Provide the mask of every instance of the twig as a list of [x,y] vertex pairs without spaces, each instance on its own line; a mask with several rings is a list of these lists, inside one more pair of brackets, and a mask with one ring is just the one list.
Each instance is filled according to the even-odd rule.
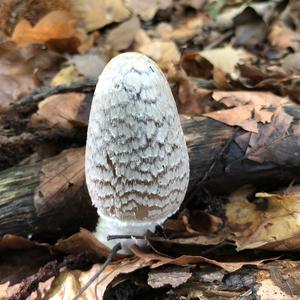
[[18,292],[11,296],[8,300],[20,300],[27,299],[31,294],[33,292],[37,289],[40,282],[43,282],[47,280],[53,276],[55,277],[59,274],[59,270],[61,266],[60,262],[59,264],[55,259],[55,261],[51,261],[41,268],[39,270],[37,273],[23,280],[21,284]]
[[90,279],[85,285],[85,286],[80,289],[78,293],[73,299],[73,300],[77,300],[86,290],[99,276],[105,269],[109,264],[111,261],[113,257],[121,248],[121,244],[119,243],[112,248],[111,252],[102,266]]
[[204,46],[204,50],[207,50],[212,49],[218,46],[222,43],[228,39],[233,36],[234,32],[233,30],[230,30],[226,32],[221,35],[211,43],[209,44],[205,47]]
[[96,84],[96,80],[86,79],[78,82],[74,82],[68,85],[61,85],[53,87],[45,87],[36,89],[31,92],[25,96],[21,98],[16,102],[16,106],[18,107],[22,107],[28,105],[36,104],[42,100],[52,95],[58,94],[60,93],[77,92],[81,92],[86,93],[94,91]]
[[132,235],[108,235],[107,238],[107,240],[122,239],[129,239],[133,238],[138,239],[145,239],[145,237],[144,236]]
[[200,255],[207,255],[212,253],[226,246],[234,246],[234,243],[229,241],[225,241],[221,242],[221,243],[208,248],[209,249],[203,250],[202,250]]

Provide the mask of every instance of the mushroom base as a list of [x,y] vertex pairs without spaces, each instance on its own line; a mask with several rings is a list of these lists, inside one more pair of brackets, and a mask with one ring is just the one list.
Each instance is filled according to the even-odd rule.
[[[110,248],[113,248],[113,246],[120,242],[122,246],[122,250],[119,251],[119,253],[126,254],[131,254],[130,247],[132,245],[138,245],[139,247],[143,247],[147,246],[147,241],[142,238],[135,238],[135,236],[144,236],[148,230],[154,232],[156,226],[162,224],[163,222],[154,223],[152,222],[122,221],[107,217],[102,215],[99,219],[96,229],[94,233],[95,237],[103,244]],[[109,236],[116,236],[114,235],[131,236],[133,237],[129,238],[115,239],[109,240],[106,238]]]

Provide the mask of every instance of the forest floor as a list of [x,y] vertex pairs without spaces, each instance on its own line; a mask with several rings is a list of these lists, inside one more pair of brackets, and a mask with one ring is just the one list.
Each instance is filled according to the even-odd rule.
[[[265,299],[300,299],[300,184],[300,2],[296,0],[259,1],[221,0],[45,0],[31,1],[3,0],[0,6],[0,299],[97,299]],[[97,78],[109,60],[121,52],[136,51],[151,57],[163,71],[173,92],[189,150],[191,170],[189,189],[180,210],[153,233],[146,234],[149,249],[132,248],[133,256],[114,255],[92,235],[97,221],[97,213],[90,201],[85,184],[84,167],[84,154],[89,113]],[[88,282],[99,271],[95,282]]]

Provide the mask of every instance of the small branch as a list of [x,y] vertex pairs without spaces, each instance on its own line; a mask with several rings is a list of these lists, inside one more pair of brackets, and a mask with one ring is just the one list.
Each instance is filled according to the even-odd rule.
[[217,47],[228,39],[232,37],[234,33],[233,29],[228,31],[222,34],[216,39],[213,42],[209,44],[205,47],[204,46],[204,50],[207,50],[212,49]]
[[36,104],[42,100],[50,96],[61,93],[76,92],[81,92],[85,93],[92,92],[94,91],[96,84],[96,80],[86,79],[78,82],[74,82],[70,84],[66,85],[61,85],[53,87],[45,87],[36,89],[31,92],[25,96],[21,98],[16,102],[16,106],[18,107],[22,107],[28,105]]
[[101,269],[96,272],[86,284],[85,286],[80,289],[78,293],[73,299],[73,300],[77,300],[86,290],[99,276],[102,273],[112,260],[113,256],[121,249],[121,244],[119,243],[113,247],[111,252],[102,266]]
[[59,274],[59,270],[61,266],[55,259],[55,261],[51,261],[44,266],[45,267],[40,268],[38,272],[24,280],[20,286],[19,291],[10,297],[8,300],[20,300],[27,299],[32,293],[33,292],[38,289],[39,282],[43,282],[54,276],[55,277]]
[[132,235],[108,235],[107,238],[107,240],[122,239],[131,239],[133,238],[138,239],[145,239],[145,237],[144,236]]

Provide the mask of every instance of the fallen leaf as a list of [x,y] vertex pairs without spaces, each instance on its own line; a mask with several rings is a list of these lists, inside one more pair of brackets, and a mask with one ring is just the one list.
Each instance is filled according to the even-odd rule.
[[85,127],[88,123],[82,123],[77,117],[82,109],[86,104],[85,103],[86,95],[78,93],[68,93],[64,94],[60,94],[51,96],[39,103],[37,112],[33,114],[30,121],[30,126],[35,127],[58,128],[62,130],[71,130],[77,126]]
[[221,230],[223,223],[222,219],[220,218],[200,210],[194,210],[190,212],[186,209],[184,209],[179,215],[178,220],[179,218],[184,225],[185,225],[186,231],[193,234],[206,233],[206,234],[211,233],[215,233]]
[[296,51],[300,49],[300,35],[298,32],[294,31],[286,26],[283,22],[279,22],[275,24],[274,24],[268,38],[272,46],[281,50],[284,49],[290,48]]
[[188,76],[198,77],[211,78],[214,67],[211,63],[200,55],[199,56],[199,52],[185,52],[181,57],[180,64]]
[[34,248],[45,247],[45,245],[35,242],[31,241],[26,238],[10,234],[5,234],[0,240],[0,251],[2,252],[20,249],[27,249]]
[[25,238],[8,234],[2,237],[0,241],[0,248],[1,256],[6,258],[0,261],[0,299],[7,299],[19,290],[22,280],[37,273],[40,267],[46,264],[53,259],[53,256],[48,249],[49,245],[31,241]]
[[290,73],[294,73],[299,74],[300,72],[300,52],[296,52],[298,53],[292,53],[288,55],[283,59],[282,66],[284,70]]
[[[207,233],[199,234],[199,232],[196,236],[191,234],[187,235],[179,236],[181,235],[180,231],[174,233],[179,237],[172,236],[172,232],[167,231],[169,228],[167,222],[165,229],[167,230],[164,232],[172,238],[152,236],[147,237],[147,239],[152,249],[153,249],[157,252],[156,248],[158,248],[162,251],[166,251],[168,253],[172,248],[172,255],[176,256],[181,254],[180,250],[184,249],[183,251],[190,249],[192,250],[192,253],[198,253],[203,250],[207,249],[207,246],[215,246],[223,243],[228,237],[228,233],[225,228],[225,230],[221,230],[214,234],[205,234]],[[170,230],[178,228],[178,227],[171,227],[175,224],[171,224]],[[183,229],[179,227],[179,231],[180,230]],[[184,227],[183,232],[186,230]]]
[[[271,123],[261,125],[258,132],[252,134],[249,143],[248,147],[246,151],[246,157],[254,161],[262,163],[267,156],[269,160],[272,152],[272,144],[277,144],[288,135],[288,131],[293,120],[293,117],[285,112],[282,107],[278,107],[274,113],[272,117]],[[281,156],[281,161],[283,158]]]
[[234,108],[223,110],[219,110],[217,111],[204,114],[204,116],[208,117],[226,124],[232,126],[239,126],[245,130],[247,131],[254,132],[258,132],[257,122],[253,119],[252,118],[254,107],[252,104],[248,104],[250,105],[239,106]]
[[[141,268],[148,266],[150,262],[146,262],[142,259],[135,257],[130,258],[126,258],[109,264],[99,276],[87,289],[82,295],[82,297],[86,297],[86,299],[103,299],[104,294],[108,286],[118,275],[130,273]],[[56,286],[56,288],[51,290],[46,296],[45,299],[73,299],[78,293],[88,282],[102,267],[102,265],[96,264],[87,272],[73,271],[69,271],[67,270],[61,273],[53,282],[52,286]]]
[[77,70],[75,66],[67,66],[69,67],[62,68],[52,79],[50,84],[52,85],[50,86],[66,85],[70,84],[70,83],[78,81],[82,79],[82,77]]
[[0,50],[0,110],[8,107],[12,103],[22,96],[23,96],[33,89],[44,83],[49,78],[53,75],[63,58],[59,55],[50,50],[45,50],[41,45],[32,45],[21,48],[16,47],[13,43],[8,42],[2,44]]
[[98,39],[100,35],[98,31],[95,31],[88,35],[85,34],[81,39],[80,38],[81,43],[78,47],[77,50],[80,54],[84,54],[85,53],[89,50],[90,50],[97,40]]
[[250,8],[255,11],[255,13],[262,17],[265,23],[268,24],[269,20],[270,20],[272,15],[277,8],[277,2],[269,1],[265,2],[251,2],[236,6],[231,6],[229,5],[219,13],[217,18],[216,19],[216,23],[217,27],[223,30],[226,29],[233,27],[235,18],[241,14],[246,8]]
[[[286,260],[281,260],[270,262],[267,264],[266,268],[269,272],[269,277],[272,281],[271,287],[273,286],[277,290],[279,290],[279,296],[283,291],[286,300],[290,295],[290,299],[294,299],[299,298],[300,291],[299,272],[299,263],[295,261],[288,259],[284,259]],[[262,294],[262,299],[267,299],[265,294]],[[261,292],[264,289],[260,289]],[[263,282],[262,283],[264,286]]]
[[128,8],[135,14],[140,16],[143,21],[148,21],[152,19],[155,15],[158,10],[161,9],[163,10],[169,8],[172,4],[172,0],[125,0],[125,3]]
[[[51,249],[57,251],[70,254],[77,254],[88,253],[93,255],[98,258],[107,257],[111,251],[111,250],[97,240],[95,236],[87,230],[83,228],[81,228],[80,232],[72,235],[66,239],[58,241]],[[116,256],[119,258],[124,256]]]
[[269,123],[270,123],[273,115],[273,112],[263,109],[256,109],[256,107],[254,112],[255,114],[255,120],[264,124]]
[[96,80],[98,78],[105,66],[106,62],[100,55],[87,53],[88,54],[78,55],[74,55],[68,60],[68,64],[74,64],[78,73],[84,76],[85,78],[94,79]]
[[150,44],[151,43],[151,39],[149,35],[148,35],[146,31],[140,28],[137,32],[135,36],[134,43],[134,48],[136,49],[146,44]]
[[151,262],[150,269],[155,269],[164,265],[171,265],[186,266],[190,264],[194,264],[205,263],[214,265],[219,267],[229,272],[233,272],[239,269],[244,265],[248,265],[261,266],[264,260],[257,261],[241,262],[220,262],[200,256],[195,256],[183,255],[176,258],[171,258],[163,256],[153,253],[148,253],[144,252],[136,246],[132,246],[131,250],[136,256],[142,259],[146,262]]
[[140,46],[136,49],[137,51],[147,55],[157,62],[160,67],[164,70],[166,70],[170,64],[174,63],[178,63],[180,59],[180,54],[175,43],[172,41],[153,40],[149,43]]
[[86,31],[91,31],[102,28],[104,26],[114,22],[120,22],[126,20],[130,16],[130,12],[125,6],[122,0],[67,0],[68,3],[73,14],[78,17],[82,21]]
[[140,28],[140,23],[139,19],[135,16],[132,17],[132,18],[127,21],[124,22],[111,31],[109,33],[107,37],[106,41],[115,51],[124,50],[130,47],[134,40],[136,34]]
[[266,24],[263,19],[254,9],[250,7],[246,7],[241,13],[234,18],[235,32],[235,45],[240,46],[247,46],[256,47],[263,42],[268,29]]
[[216,101],[224,104],[228,107],[234,107],[251,104],[256,107],[260,106],[263,108],[270,108],[285,104],[288,102],[288,99],[284,97],[280,97],[269,92],[245,91],[214,91],[212,94],[212,98]]
[[224,72],[231,75],[232,76],[237,76],[237,74],[235,70],[235,66],[244,62],[250,61],[253,57],[251,54],[246,51],[242,49],[235,49],[230,46],[227,46],[223,48],[218,48],[207,50],[206,50],[199,52],[199,54],[210,62],[213,66],[218,68],[222,70]]
[[30,1],[23,1],[19,2],[15,0],[2,0],[0,4],[0,32],[4,32],[7,36],[11,36],[13,30],[18,22],[22,19],[30,20],[31,24],[36,24],[41,18],[49,13],[49,12],[57,10],[69,10],[65,0],[56,0],[46,1],[38,0],[33,3]]
[[23,19],[17,24],[15,28],[11,39],[19,45],[24,46],[35,43],[44,43],[50,40],[55,39],[57,40],[70,38],[74,36],[76,32],[76,20],[69,12],[65,11],[53,11],[48,14],[44,17],[33,27],[28,20]]
[[230,85],[230,80],[225,72],[217,67],[214,67],[213,71],[213,75],[214,83],[217,89],[222,90],[232,90],[233,88],[231,84]]
[[300,230],[299,226],[300,212],[299,206],[300,202],[299,191],[291,194],[283,194],[279,192],[270,194],[266,193],[256,193],[256,202],[250,203],[247,198],[249,195],[249,190],[245,189],[241,189],[230,197],[230,202],[226,207],[226,214],[229,225],[234,235],[234,239],[238,247],[238,250],[259,248],[272,251],[276,250],[283,251],[299,251],[300,247]]
[[191,39],[196,35],[197,35],[201,34],[202,28],[205,23],[207,19],[203,14],[199,13],[197,15],[187,19],[184,23],[177,26],[178,27],[173,27],[171,24],[167,23],[160,23],[156,26],[155,33],[157,37],[162,39],[165,40],[173,40],[179,43],[184,43]]

